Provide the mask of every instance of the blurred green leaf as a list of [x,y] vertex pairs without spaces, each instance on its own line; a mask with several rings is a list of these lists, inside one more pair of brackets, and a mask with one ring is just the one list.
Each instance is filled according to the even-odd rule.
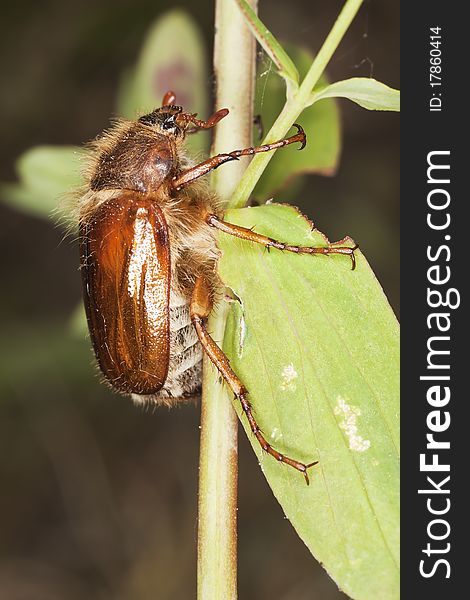
[[[136,66],[123,77],[117,103],[118,114],[132,119],[149,112],[161,105],[164,94],[170,90],[176,94],[176,102],[189,111],[198,113],[203,117],[207,115],[209,80],[205,46],[203,38],[196,23],[187,13],[181,10],[173,10],[157,19],[151,27],[144,41]],[[208,136],[202,133],[188,137],[188,146],[193,153],[208,150],[210,140]]]
[[[31,322],[23,327],[17,322],[14,327],[3,331],[0,342],[0,388],[2,398],[4,393],[8,393],[8,388],[13,389],[30,388],[32,393],[40,381],[40,390],[46,390],[49,382],[61,380],[80,388],[94,382],[94,374],[90,366],[92,355],[90,343],[84,336],[80,339],[68,335],[63,321],[42,321],[41,323]],[[35,398],[34,392],[30,398],[33,402]],[[27,366],[27,376],[25,376],[25,366]]]
[[20,183],[0,184],[0,196],[4,202],[26,213],[46,218],[50,218],[53,212],[57,210],[61,196],[74,190],[81,182],[81,163],[84,153],[82,149],[72,146],[38,146],[30,149],[20,156],[15,165]]
[[88,337],[88,327],[85,312],[84,305],[82,301],[80,301],[75,308],[70,316],[68,324],[68,329],[70,334],[75,338],[83,339]]
[[[357,270],[353,271],[348,257],[301,256],[273,251],[267,253],[262,247],[220,234],[219,243],[222,253],[218,269],[223,282],[232,289],[240,301],[232,303],[224,345],[232,366],[247,388],[257,421],[268,441],[278,450],[305,462],[318,460],[319,464],[310,470],[310,487],[300,473],[262,453],[237,403],[236,408],[268,482],[289,520],[312,553],[323,565],[342,590],[353,598],[363,600],[389,600],[398,598],[399,448],[399,355],[397,322],[379,284],[362,254],[358,252]],[[305,245],[325,245],[325,237],[292,207],[274,204],[226,212],[227,220],[280,240]]]
[[289,56],[282,46],[261,21],[246,0],[237,0],[240,9],[243,13],[247,23],[253,34],[263,49],[276,66],[280,76],[297,87],[299,80],[299,72]]
[[339,97],[346,98],[369,110],[400,111],[400,93],[399,91],[371,78],[352,78],[345,80],[336,82],[325,87],[321,87],[313,92],[311,98],[311,103],[314,103],[325,98]]
[[[340,123],[338,107],[332,98],[304,110],[297,120],[307,134],[307,145],[300,153],[294,145],[283,148],[276,152],[255,188],[254,197],[261,201],[271,198],[288,184],[292,178],[303,173],[319,173],[331,176],[336,170],[340,153]],[[266,131],[268,130],[277,118],[285,103],[285,87],[283,82],[269,64],[263,63],[260,68],[257,79],[255,109],[255,114],[260,114]],[[301,76],[305,75],[313,59],[311,53],[299,48],[291,48],[290,52],[299,68]],[[327,85],[326,79],[322,78],[323,85]]]

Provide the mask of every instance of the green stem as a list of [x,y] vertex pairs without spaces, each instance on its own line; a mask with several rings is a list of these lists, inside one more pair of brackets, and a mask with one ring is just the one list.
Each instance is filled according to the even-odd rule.
[[[279,116],[268,133],[262,143],[269,143],[282,138],[287,134],[292,125],[308,103],[312,91],[325,69],[364,0],[347,0],[333,27],[328,35],[299,88],[291,94]],[[240,208],[245,206],[256,184],[273,156],[274,152],[258,153],[253,159],[228,203],[228,208]]]
[[[237,462],[238,422],[228,392],[220,382],[209,360],[205,357],[204,362],[203,391],[201,413],[201,432],[199,478],[198,554],[198,600],[208,600],[218,598],[237,599],[237,521],[236,517],[237,497]],[[209,329],[215,340],[223,340],[227,309],[224,304],[217,312],[217,317],[209,321]]]
[[[232,397],[225,385],[220,383],[218,373],[205,357],[204,368],[201,419],[201,434],[199,490],[198,545],[198,600],[228,599],[235,600],[237,596],[237,448],[238,420],[232,405]],[[216,0],[216,31],[214,51],[214,67],[217,83],[216,108],[227,107],[231,113],[216,128],[212,152],[216,154],[234,148],[250,146],[251,142],[255,63],[255,41],[244,20],[234,0]],[[236,188],[250,160],[234,162],[215,172],[212,179],[213,189],[222,201],[227,201]],[[215,340],[221,344],[224,336],[228,304],[222,300],[209,319],[208,328]],[[223,288],[217,296],[224,297]]]

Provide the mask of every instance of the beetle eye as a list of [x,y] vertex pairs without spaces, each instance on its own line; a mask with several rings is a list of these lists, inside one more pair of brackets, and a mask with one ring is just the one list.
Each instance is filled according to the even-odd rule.
[[175,115],[173,115],[165,119],[165,120],[162,125],[163,129],[167,130],[174,129],[175,129],[176,125],[175,120]]

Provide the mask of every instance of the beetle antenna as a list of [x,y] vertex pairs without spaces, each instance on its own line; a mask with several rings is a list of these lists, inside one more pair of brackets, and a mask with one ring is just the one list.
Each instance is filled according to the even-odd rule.
[[197,113],[193,114],[185,113],[182,114],[177,117],[178,124],[187,124],[191,123],[195,125],[198,129],[208,129],[214,127],[218,122],[229,114],[229,110],[225,108],[217,111],[212,115],[211,115],[207,121],[200,120],[196,118]]

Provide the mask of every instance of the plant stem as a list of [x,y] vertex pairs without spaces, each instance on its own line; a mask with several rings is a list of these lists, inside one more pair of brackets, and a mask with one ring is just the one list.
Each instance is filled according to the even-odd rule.
[[[219,383],[219,374],[205,357],[204,368],[201,419],[201,432],[199,492],[198,543],[198,600],[224,599],[233,600],[237,598],[237,450],[238,420],[231,401],[231,396],[225,385]],[[216,108],[228,107],[231,114],[216,127],[212,152],[215,154],[236,148],[250,146],[252,129],[255,62],[255,41],[245,22],[234,0],[216,0],[216,30],[214,52],[214,67],[217,81]],[[237,186],[249,161],[232,162],[214,173],[212,181],[214,190],[222,201],[226,202]],[[208,328],[217,343],[222,343],[228,309],[227,303],[221,301],[209,320]]]
[[[237,599],[237,520],[236,516],[237,496],[237,453],[238,421],[227,390],[218,380],[218,376],[205,356],[201,416],[201,432],[199,478],[198,555],[198,600],[207,600],[219,598]],[[223,306],[217,313],[217,317],[210,320],[209,329],[215,340],[223,340],[227,308]]]
[[[264,144],[281,139],[285,136],[299,115],[304,109],[308,103],[311,92],[318,81],[364,0],[347,0],[334,25],[328,35],[299,88],[293,92],[287,100],[282,111],[263,141]],[[228,203],[229,208],[240,208],[246,205],[250,195],[272,157],[274,152],[268,152],[255,155]]]

